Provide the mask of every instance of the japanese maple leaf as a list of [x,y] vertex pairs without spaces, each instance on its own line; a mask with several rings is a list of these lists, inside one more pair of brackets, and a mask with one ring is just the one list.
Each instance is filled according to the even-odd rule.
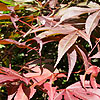
[[72,51],[67,53],[68,61],[69,67],[67,80],[69,80],[69,78],[75,65],[77,59],[77,55],[75,50]]
[[90,13],[96,11],[98,11],[100,8],[88,8],[74,7],[66,8],[68,7],[58,10],[60,11],[54,16],[57,18],[61,17],[60,20],[56,25],[56,26],[63,22],[64,21],[71,18],[74,18],[82,14],[86,13]]
[[86,74],[91,74],[90,77],[91,86],[94,88],[98,88],[97,87],[96,79],[95,79],[100,71],[100,68],[96,66],[90,66],[86,71],[84,75],[85,76],[81,76],[81,81],[82,79],[83,86],[85,86],[84,83]]
[[54,100],[54,98],[57,93],[56,91],[57,87],[52,87],[52,83],[50,82],[47,83],[46,84],[45,82],[44,87],[47,91],[48,96],[49,96],[48,100]]
[[[0,77],[0,83],[2,83],[12,81],[18,81],[19,80],[25,82],[27,85],[29,81],[27,78],[26,78],[22,76],[17,72],[9,68],[1,67],[0,68],[0,74],[1,72]],[[2,73],[3,73],[3,74],[2,75]]]
[[100,52],[99,50],[96,54],[89,58],[100,58]]
[[33,88],[35,87],[31,86],[29,88],[24,85],[25,84],[20,84],[19,89],[18,87],[17,92],[14,98],[14,100],[27,100],[31,99],[34,94],[35,94],[36,91],[37,90]]
[[54,100],[61,100],[62,98],[62,96],[64,96],[64,100],[80,100],[78,99],[87,100],[91,100],[92,97],[92,100],[96,100],[94,99],[99,100],[100,100],[100,89],[96,89],[96,90],[93,88],[91,88],[91,84],[90,86],[89,81],[85,81],[85,83],[86,89],[83,88],[80,82],[77,82],[69,86],[65,89],[61,90],[62,91],[58,93],[54,98]]
[[49,96],[48,100],[54,100],[55,96],[58,94],[56,90],[57,90],[57,86],[55,87],[52,86],[52,84],[56,79],[57,81],[57,78],[65,77],[67,76],[62,73],[55,73],[53,74],[49,77],[50,81],[44,84],[44,87],[47,91],[48,96]]
[[53,72],[53,73],[49,70],[45,68],[43,68],[43,72],[41,75],[41,70],[39,66],[37,66],[33,68],[30,67],[32,71],[33,71],[35,72],[31,72],[24,74],[23,75],[28,78],[32,79],[34,83],[33,86],[40,85],[44,83],[47,79],[50,79],[51,81],[52,77],[54,77],[53,80],[56,80],[58,76],[59,77],[66,77],[66,75],[62,73],[57,73]]
[[27,87],[22,83],[19,85],[14,85],[10,84],[7,86],[8,96],[7,100],[12,100],[13,97],[14,99],[15,100],[28,100],[32,98],[36,91],[36,88],[35,90],[33,86]]
[[85,27],[86,29],[86,33],[90,36],[92,31],[93,31],[98,24],[100,19],[100,10],[97,11],[89,16],[86,21]]
[[65,37],[60,40],[58,47],[58,57],[56,63],[54,67],[56,67],[59,62],[63,56],[69,49],[76,41],[78,37],[78,36],[75,32],[72,34],[66,35]]
[[76,50],[79,54],[79,56],[80,54],[82,58],[84,63],[85,69],[86,71],[89,67],[89,64],[88,57],[87,57],[85,52],[79,47],[77,46],[79,45],[74,45],[76,46]]

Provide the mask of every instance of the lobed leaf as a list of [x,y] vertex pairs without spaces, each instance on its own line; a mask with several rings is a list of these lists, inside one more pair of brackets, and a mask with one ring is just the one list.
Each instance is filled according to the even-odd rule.
[[78,30],[77,32],[79,36],[86,40],[89,44],[92,48],[91,40],[90,42],[90,36],[83,31],[82,30]]
[[5,72],[5,75],[0,75],[1,79],[0,80],[1,84],[2,82],[5,83],[3,82],[14,81],[19,80],[25,82],[27,85],[29,81],[27,78],[26,78],[22,76],[17,72],[9,68],[1,67],[0,66],[0,70]]
[[[86,74],[91,74],[90,77],[91,86],[94,88],[97,88],[97,85],[95,77],[97,77],[98,73],[100,72],[100,68],[96,66],[90,66],[86,71],[84,75],[84,81],[85,79]],[[84,86],[84,83],[83,84]]]
[[63,22],[64,20],[68,20],[67,19],[76,17],[82,14],[89,13],[96,11],[98,11],[100,8],[88,8],[74,7],[66,8],[68,7],[61,9],[61,11],[59,11],[57,15],[58,17],[61,16],[63,16],[59,19],[61,20],[56,24],[56,26]]
[[63,56],[69,49],[76,41],[78,37],[78,34],[77,36],[76,32],[73,33],[68,35],[61,39],[58,46],[58,57],[56,63],[54,67],[56,67],[59,62]]
[[94,55],[91,57],[89,58],[100,58],[100,51],[98,52]]
[[77,29],[70,25],[68,25],[61,27],[57,27],[49,29],[49,31],[47,31],[43,32],[38,35],[36,36],[41,39],[47,37],[61,34],[65,34],[66,35],[76,31]]
[[65,95],[64,96],[64,100],[80,100],[78,99],[87,100],[91,100],[92,97],[92,100],[96,100],[95,99],[99,100],[100,99],[100,95],[99,92],[100,94],[100,89],[96,89],[97,90],[97,94],[96,92],[93,92],[96,90],[90,87],[92,86],[89,84],[89,81],[85,81],[86,89],[83,88],[80,82],[77,82],[69,86],[65,89],[60,92],[55,98],[54,100],[61,100],[61,96]]
[[68,81],[74,67],[77,59],[77,55],[75,50],[71,51],[73,52],[68,52],[67,54],[69,67],[67,80]]
[[85,69],[86,71],[89,67],[89,62],[87,57],[85,53],[76,45],[76,50],[79,54],[79,56],[80,54],[82,58],[84,63]]
[[91,33],[95,28],[98,24],[100,17],[100,10],[92,14],[87,18],[85,26],[86,30],[86,32],[89,36],[90,38]]
[[26,95],[24,91],[25,88],[23,88],[23,84],[20,84],[19,88],[18,88],[15,98],[14,96],[14,100],[29,100],[29,96],[28,98],[29,95],[27,95],[29,91],[28,90]]
[[47,100],[54,100],[54,95],[55,97],[57,87],[52,87],[52,85],[49,81],[48,83],[46,83],[45,82],[44,87],[48,92],[47,92],[49,96],[49,99]]

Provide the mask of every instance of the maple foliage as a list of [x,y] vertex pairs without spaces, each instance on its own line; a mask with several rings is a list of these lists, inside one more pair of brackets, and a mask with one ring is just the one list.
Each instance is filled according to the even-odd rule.
[[[100,100],[100,85],[97,81],[99,76],[100,69],[99,65],[100,51],[100,44],[99,46],[100,39],[99,28],[100,28],[99,24],[100,16],[100,5],[96,3],[85,0],[85,4],[80,2],[75,3],[74,0],[70,1],[66,1],[66,5],[64,0],[61,2],[57,0],[11,0],[12,1],[6,0],[1,0],[0,7],[0,28],[1,26],[0,35],[0,65],[0,82],[1,88],[6,87],[3,92],[7,91],[7,100],[30,100],[34,98],[40,100],[40,97],[35,97],[40,90],[42,93],[42,98],[49,100],[63,100],[61,99],[68,100]],[[63,78],[63,82],[61,84],[60,82]],[[73,7],[73,1],[75,4]],[[63,89],[63,83],[65,87]]]

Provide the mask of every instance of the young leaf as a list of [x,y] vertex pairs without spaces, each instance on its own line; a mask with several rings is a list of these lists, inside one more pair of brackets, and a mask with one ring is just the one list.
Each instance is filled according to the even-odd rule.
[[69,66],[68,75],[67,81],[68,81],[74,67],[77,59],[77,55],[75,50],[71,51],[73,52],[68,52],[67,54]]
[[92,31],[93,31],[98,24],[100,17],[100,10],[92,14],[87,18],[85,26],[86,30],[86,33],[90,36]]
[[63,56],[68,50],[76,41],[78,37],[78,34],[77,36],[75,31],[74,33],[68,35],[61,39],[58,46],[58,57],[56,63],[54,67],[56,67],[59,62]]

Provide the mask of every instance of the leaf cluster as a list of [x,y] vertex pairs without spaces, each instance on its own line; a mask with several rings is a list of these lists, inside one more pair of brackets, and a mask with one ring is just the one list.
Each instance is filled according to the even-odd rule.
[[83,2],[80,0],[47,0],[49,1],[43,0],[0,0],[0,48],[0,96],[1,99],[10,100],[52,100],[91,100],[100,99],[100,84],[99,75],[100,69],[99,65],[100,55],[100,27],[99,23],[100,17],[100,7],[99,3],[93,2],[89,0],[83,0]]

